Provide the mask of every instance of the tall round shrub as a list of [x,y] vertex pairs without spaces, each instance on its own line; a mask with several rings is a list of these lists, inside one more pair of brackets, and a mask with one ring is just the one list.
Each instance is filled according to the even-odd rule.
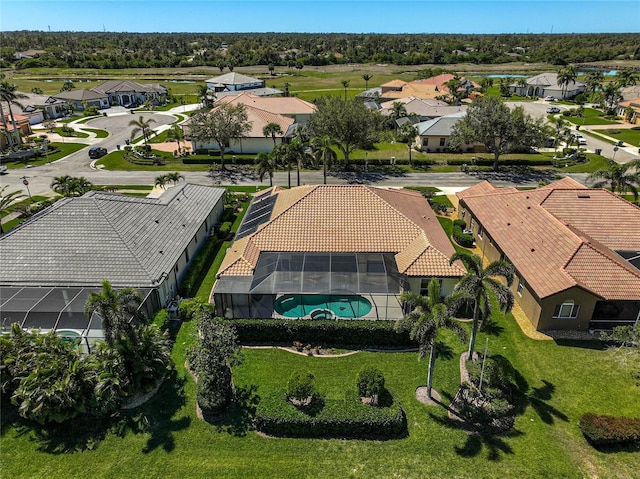
[[361,397],[367,397],[372,399],[372,403],[376,404],[379,397],[385,389],[385,379],[383,373],[375,367],[365,367],[359,371],[357,378],[357,387]]

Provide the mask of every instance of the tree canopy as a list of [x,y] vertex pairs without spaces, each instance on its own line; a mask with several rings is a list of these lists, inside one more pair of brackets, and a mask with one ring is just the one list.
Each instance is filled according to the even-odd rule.
[[344,155],[345,165],[349,160],[349,156],[355,149],[368,146],[375,141],[382,125],[382,118],[377,112],[370,110],[359,100],[355,99],[347,100],[334,96],[326,96],[319,99],[316,104],[316,112],[312,114],[307,126],[311,136],[316,137],[329,136]]
[[227,104],[223,104],[209,111],[202,110],[192,116],[189,125],[191,140],[201,143],[214,142],[218,144],[220,150],[221,168],[224,168],[224,156],[226,148],[230,145],[231,140],[244,138],[250,129],[252,124],[248,119],[246,108],[241,104],[235,105]]
[[488,151],[494,154],[493,170],[498,170],[500,156],[516,149],[526,149],[542,145],[545,140],[547,133],[541,119],[534,119],[529,115],[525,113],[522,107],[517,107],[512,110],[508,108],[500,98],[494,97],[480,97],[473,101],[469,107],[465,116],[454,126],[451,138],[451,146],[455,148],[465,144],[482,143]]

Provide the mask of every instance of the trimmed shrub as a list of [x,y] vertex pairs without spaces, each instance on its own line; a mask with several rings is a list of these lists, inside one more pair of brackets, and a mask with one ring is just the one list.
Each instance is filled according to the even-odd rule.
[[214,260],[220,246],[221,242],[213,237],[208,237],[205,241],[192,261],[187,271],[180,282],[178,290],[181,297],[190,297],[194,296],[202,280],[207,273]]
[[360,396],[372,398],[374,403],[377,403],[377,398],[381,395],[385,388],[385,379],[383,373],[378,369],[374,367],[365,367],[359,371],[356,382]]
[[291,400],[291,399],[303,402],[315,394],[315,378],[309,371],[294,371],[289,378],[287,384],[287,399]]
[[229,236],[232,227],[232,223],[228,221],[225,221],[220,227],[217,232],[217,234],[218,238],[223,239],[227,239]]
[[357,391],[353,390],[346,392],[344,400],[324,400],[323,407],[314,415],[310,415],[297,408],[287,400],[285,391],[282,390],[262,398],[257,407],[254,423],[257,430],[272,436],[362,438],[383,439],[403,437],[407,435],[407,425],[404,410],[390,393],[388,404],[383,407],[373,408],[361,402]]
[[461,227],[454,224],[452,232],[452,235],[455,241],[461,246],[466,248],[470,248],[474,246],[474,240],[472,235],[466,234],[463,231]]
[[579,420],[579,426],[583,434],[590,443],[595,446],[623,444],[636,442],[640,442],[640,419],[623,417],[617,417],[605,415],[599,415],[591,413],[584,413]]
[[[552,165],[553,160],[547,157],[541,156],[540,158],[532,159],[531,158],[525,159],[500,159],[498,163],[502,166],[548,166]],[[447,159],[447,165],[454,166],[461,166],[465,164],[470,165],[471,161],[467,158]],[[474,165],[477,166],[493,166],[493,159],[487,158],[476,158]]]
[[462,219],[455,219],[453,222],[453,226],[457,226],[461,228],[462,229],[466,229],[466,222]]
[[415,347],[414,343],[410,340],[408,332],[395,332],[394,327],[394,321],[346,320],[306,320],[266,319],[225,319],[234,326],[242,343],[278,343],[290,345],[294,340],[306,344],[318,344],[340,346],[373,347]]

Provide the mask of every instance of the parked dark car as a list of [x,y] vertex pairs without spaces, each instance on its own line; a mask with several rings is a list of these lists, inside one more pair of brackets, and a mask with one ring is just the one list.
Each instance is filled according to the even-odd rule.
[[102,157],[106,155],[108,151],[105,149],[107,148],[94,146],[89,149],[89,158],[93,159],[97,159]]

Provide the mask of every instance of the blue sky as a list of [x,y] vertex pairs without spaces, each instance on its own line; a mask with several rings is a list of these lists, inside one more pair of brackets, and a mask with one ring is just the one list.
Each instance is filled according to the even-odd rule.
[[20,0],[0,0],[0,30],[102,31],[129,32],[333,32],[378,33],[567,33],[640,32],[640,0],[493,0],[458,1],[454,0],[425,1],[381,0],[354,1],[348,0],[320,1],[313,0],[199,1],[183,0],[132,0],[128,1],[90,0],[50,0],[42,1]]

